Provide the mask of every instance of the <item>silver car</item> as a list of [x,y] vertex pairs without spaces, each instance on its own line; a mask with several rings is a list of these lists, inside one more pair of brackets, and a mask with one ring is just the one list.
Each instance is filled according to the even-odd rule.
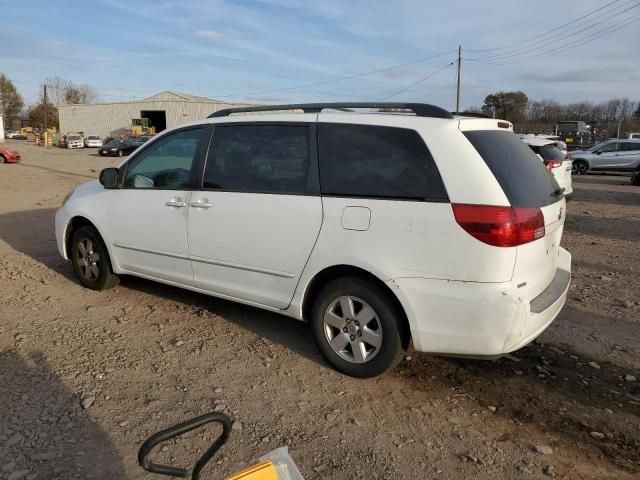
[[640,166],[640,139],[627,139],[625,140],[610,140],[597,145],[588,150],[579,150],[570,153],[573,159],[573,173],[583,174],[591,170],[596,171],[610,170],[611,171],[632,171],[637,170]]

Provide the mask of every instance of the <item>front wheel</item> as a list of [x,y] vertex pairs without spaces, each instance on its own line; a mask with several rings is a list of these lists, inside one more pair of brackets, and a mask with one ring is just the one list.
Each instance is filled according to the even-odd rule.
[[120,157],[124,156],[123,155],[123,152],[120,150],[117,151],[117,156]]
[[572,173],[574,174],[578,174],[583,175],[587,173],[589,169],[589,165],[583,160],[575,160],[572,165]]
[[312,314],[312,326],[317,345],[330,364],[339,371],[353,377],[368,378],[379,375],[396,366],[401,360],[406,350],[408,332],[404,328],[403,315],[389,293],[373,282],[365,278],[353,277],[347,277],[333,281],[325,286],[320,292],[314,303]]
[[633,172],[631,178],[631,184],[633,185],[640,186],[640,170],[637,170]]
[[119,282],[118,276],[113,273],[110,264],[107,250],[98,232],[93,227],[85,226],[80,228],[73,234],[70,254],[74,271],[81,284],[87,288],[94,290],[104,290],[116,286]]

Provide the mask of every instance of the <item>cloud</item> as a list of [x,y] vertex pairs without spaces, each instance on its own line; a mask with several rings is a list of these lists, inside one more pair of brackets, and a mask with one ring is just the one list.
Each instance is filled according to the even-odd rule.
[[214,31],[210,30],[198,30],[193,33],[197,36],[205,39],[211,41],[216,42],[221,40],[224,36],[224,35],[219,32]]

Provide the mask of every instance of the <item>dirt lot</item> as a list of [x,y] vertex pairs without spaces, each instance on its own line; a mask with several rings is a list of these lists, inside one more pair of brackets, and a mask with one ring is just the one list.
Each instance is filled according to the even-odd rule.
[[[394,372],[373,380],[355,380],[331,371],[318,352],[306,325],[273,314],[138,279],[126,278],[115,290],[99,293],[80,288],[69,264],[57,256],[52,217],[67,192],[75,185],[96,177],[101,168],[117,164],[117,160],[100,158],[91,151],[49,150],[19,141],[6,141],[24,155],[21,164],[0,166],[0,478],[17,479],[154,478],[137,466],[137,448],[150,433],[216,408],[238,419],[232,437],[206,471],[204,478],[221,478],[276,447],[287,445],[306,479],[529,478],[640,478],[640,188],[631,186],[625,176],[588,175],[574,179],[575,200],[569,204],[564,244],[575,258],[570,300],[557,320],[538,341],[509,358],[491,362],[441,358],[411,352]],[[172,445],[156,456],[187,466],[216,434],[213,428]]]

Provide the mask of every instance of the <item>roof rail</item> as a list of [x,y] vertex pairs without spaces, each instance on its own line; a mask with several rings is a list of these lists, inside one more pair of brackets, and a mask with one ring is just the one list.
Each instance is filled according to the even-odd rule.
[[208,118],[224,117],[237,113],[265,112],[272,111],[295,110],[302,110],[306,113],[319,113],[324,109],[347,110],[358,108],[381,109],[400,109],[413,111],[416,116],[437,118],[452,119],[452,114],[441,108],[433,105],[420,103],[359,102],[338,102],[334,103],[316,103],[298,104],[268,105],[223,109],[215,112],[208,116]]
[[487,115],[482,113],[476,112],[452,112],[451,111],[452,115],[476,118],[492,118]]

